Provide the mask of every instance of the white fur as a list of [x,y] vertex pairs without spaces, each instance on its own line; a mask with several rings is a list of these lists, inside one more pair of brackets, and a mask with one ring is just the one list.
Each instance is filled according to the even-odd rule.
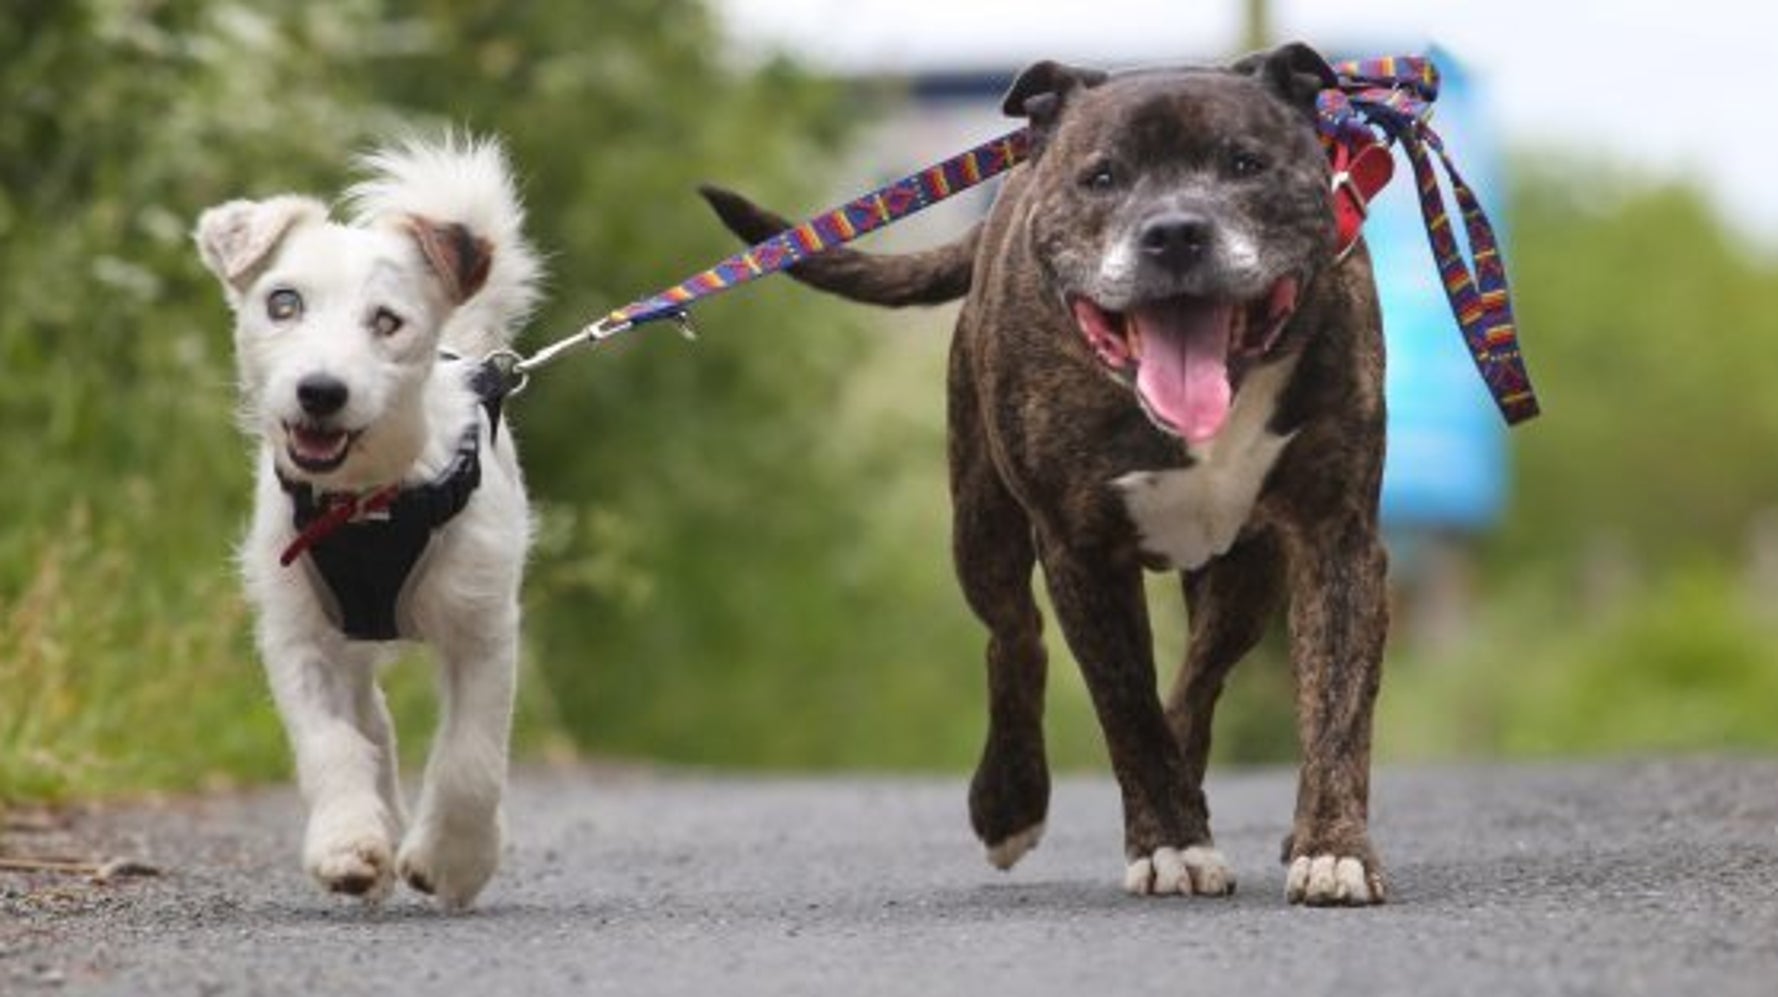
[[[1121,310],[1139,298],[1138,288],[1146,261],[1139,247],[1142,226],[1153,214],[1132,218],[1127,225],[1113,227],[1104,239],[1090,287],[1086,288],[1101,306]],[[1276,279],[1267,269],[1252,232],[1244,226],[1224,218],[1212,229],[1213,236],[1205,261],[1207,266],[1222,275],[1222,282],[1229,287],[1263,288]],[[1181,201],[1160,206],[1183,207]]]
[[1023,856],[1037,846],[1041,839],[1045,830],[1045,822],[1040,822],[1013,834],[987,848],[986,853],[987,860],[995,868],[1003,871],[1011,869]]
[[1359,906],[1384,902],[1381,880],[1373,881],[1367,872],[1362,861],[1355,857],[1321,854],[1313,856],[1300,856],[1293,860],[1288,870],[1286,889],[1288,902],[1322,906],[1334,905]]
[[1183,850],[1167,847],[1158,848],[1151,855],[1139,857],[1127,865],[1124,883],[1126,891],[1134,895],[1166,895],[1170,894],[1216,896],[1232,895],[1235,884],[1234,873],[1218,849],[1207,846],[1192,846]]
[[1122,491],[1127,509],[1140,534],[1143,550],[1166,559],[1174,569],[1195,569],[1230,549],[1248,520],[1264,480],[1291,437],[1270,432],[1268,426],[1282,389],[1288,382],[1297,360],[1293,357],[1253,370],[1237,393],[1225,425],[1211,441],[1192,451],[1197,462],[1187,469],[1134,472],[1118,478],[1112,483]]
[[[408,603],[413,628],[439,655],[440,720],[411,827],[397,779],[394,731],[374,674],[384,646],[348,640],[330,624],[306,571],[277,563],[293,536],[291,500],[278,484],[276,469],[326,490],[357,490],[432,479],[447,465],[466,427],[483,421],[477,401],[456,371],[441,374],[441,346],[473,357],[508,343],[537,297],[538,262],[520,234],[523,217],[503,155],[493,143],[449,139],[436,144],[409,142],[367,157],[372,177],[351,192],[356,216],[349,225],[331,221],[318,201],[286,195],[262,201],[234,201],[205,212],[195,235],[235,311],[243,427],[259,441],[254,513],[240,552],[247,592],[257,611],[257,643],[294,752],[299,782],[310,812],[303,852],[305,867],[326,888],[382,899],[398,873],[454,910],[469,906],[494,872],[501,845],[501,813],[519,638],[519,588],[530,532],[528,505],[511,433],[481,428],[482,481],[466,508],[437,533]],[[314,475],[291,463],[284,424],[302,417],[294,386],[311,374],[328,374],[349,386],[349,401],[335,421],[359,434],[341,467]],[[411,216],[464,225],[493,246],[488,281],[459,305],[427,263],[407,227]],[[266,297],[277,288],[296,288],[306,304],[299,320],[281,323],[267,316]],[[394,335],[378,335],[368,320],[381,307],[406,320]]]
[[1134,237],[1120,231],[1107,240],[1107,249],[1101,254],[1099,268],[1094,286],[1102,301],[1122,301],[1129,297],[1137,279],[1141,258],[1135,247],[1136,241]]

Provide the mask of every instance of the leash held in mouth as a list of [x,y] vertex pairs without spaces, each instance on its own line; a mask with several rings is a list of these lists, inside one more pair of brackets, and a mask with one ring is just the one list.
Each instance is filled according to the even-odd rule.
[[[1399,143],[1413,168],[1428,237],[1446,295],[1473,361],[1507,424],[1514,425],[1538,415],[1539,409],[1518,343],[1505,271],[1493,226],[1428,121],[1439,87],[1439,73],[1430,58],[1389,57],[1336,63],[1336,83],[1320,92],[1317,124],[1334,172],[1328,198],[1341,233],[1334,263],[1342,261],[1357,244],[1369,202],[1391,178],[1394,163],[1388,147]],[[506,381],[508,396],[523,390],[531,373],[581,345],[601,343],[632,328],[663,320],[675,321],[687,337],[694,339],[688,309],[698,301],[786,269],[811,256],[855,240],[1000,175],[1030,157],[1030,129],[1019,128],[804,220],[668,288],[618,309],[526,357],[505,350],[486,359]],[[1469,241],[1469,259],[1457,246],[1435,170],[1433,154],[1449,179]]]

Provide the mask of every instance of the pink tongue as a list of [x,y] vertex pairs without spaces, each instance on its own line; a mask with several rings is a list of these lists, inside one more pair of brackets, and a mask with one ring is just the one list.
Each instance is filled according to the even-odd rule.
[[1136,386],[1151,412],[1192,445],[1212,439],[1226,421],[1232,397],[1227,368],[1228,337],[1234,310],[1231,304],[1171,303],[1137,310],[1131,317],[1141,336],[1141,354]]
[[343,432],[318,431],[298,428],[293,434],[296,449],[303,457],[326,459],[338,451],[345,435]]

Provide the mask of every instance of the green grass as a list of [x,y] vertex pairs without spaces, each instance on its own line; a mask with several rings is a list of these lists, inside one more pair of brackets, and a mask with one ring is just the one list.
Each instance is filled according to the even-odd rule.
[[245,641],[246,619],[228,565],[226,547],[217,547],[212,571],[178,571],[151,562],[120,541],[129,531],[98,529],[89,510],[76,507],[54,533],[39,538],[30,575],[20,594],[0,604],[0,690],[0,798],[30,799],[195,786],[222,780],[274,778],[282,769],[283,744]]
[[1484,610],[1475,635],[1458,653],[1396,661],[1384,684],[1379,736],[1387,754],[1394,757],[1537,757],[1661,752],[1774,751],[1778,743],[1778,623],[1740,578],[1717,563],[1699,562],[1650,581],[1589,613],[1575,613],[1545,585],[1528,584],[1499,598]]

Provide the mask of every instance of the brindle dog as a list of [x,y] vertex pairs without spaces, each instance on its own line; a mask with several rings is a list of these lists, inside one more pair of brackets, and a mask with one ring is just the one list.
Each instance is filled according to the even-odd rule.
[[[1316,137],[1314,99],[1334,73],[1316,52],[1295,43],[1218,68],[1106,74],[1043,61],[1020,74],[1003,108],[1030,121],[1034,154],[1007,179],[986,220],[955,243],[921,253],[885,257],[838,249],[809,259],[792,271],[803,282],[859,301],[894,306],[966,297],[955,332],[949,374],[949,445],[956,570],[970,607],[988,628],[989,730],[970,792],[971,821],[993,864],[1006,869],[1038,841],[1050,793],[1042,725],[1046,658],[1031,572],[1040,563],[1067,643],[1083,670],[1123,796],[1127,888],[1134,893],[1229,894],[1235,877],[1213,843],[1203,786],[1213,710],[1227,674],[1281,609],[1288,613],[1302,759],[1293,831],[1285,842],[1288,899],[1313,905],[1381,903],[1385,879],[1367,832],[1371,725],[1386,631],[1385,558],[1376,523],[1384,447],[1383,342],[1370,261],[1364,247],[1337,259],[1328,162]],[[1165,703],[1158,696],[1141,570],[1181,570],[1189,616],[1189,650]],[[725,190],[704,191],[729,228],[753,241],[784,228],[784,220]]]

